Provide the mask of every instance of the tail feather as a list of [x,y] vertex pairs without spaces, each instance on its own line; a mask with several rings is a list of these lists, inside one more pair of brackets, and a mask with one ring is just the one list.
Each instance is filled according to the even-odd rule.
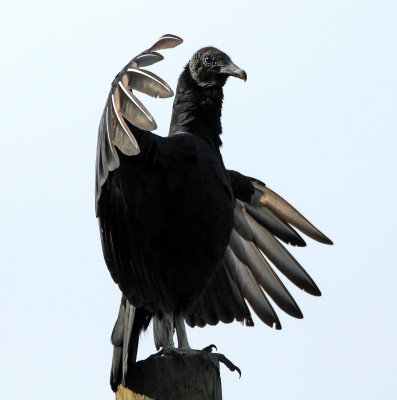
[[128,365],[136,361],[140,332],[147,329],[153,315],[142,308],[135,308],[127,299],[123,294],[121,301],[119,312],[111,337],[111,342],[114,346],[110,379],[110,384],[113,391],[117,391],[118,386],[121,384],[125,385],[125,378],[127,373]]

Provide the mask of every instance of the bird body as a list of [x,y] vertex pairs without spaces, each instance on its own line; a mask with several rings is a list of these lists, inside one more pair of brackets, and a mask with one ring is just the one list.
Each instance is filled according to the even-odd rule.
[[285,312],[297,318],[303,318],[300,309],[274,270],[273,265],[298,287],[313,295],[321,294],[315,283],[280,241],[297,246],[306,246],[305,242],[293,227],[322,243],[333,243],[288,203],[260,181],[225,168],[220,151],[222,127],[221,120],[224,85],[230,75],[244,80],[248,77],[224,52],[212,47],[203,48],[196,52],[184,69],[178,81],[168,138],[149,132],[156,127],[153,117],[132,92],[140,91],[154,97],[169,97],[174,93],[159,77],[141,68],[163,59],[157,51],[181,44],[181,38],[166,34],[150,48],[133,59],[115,78],[100,122],[97,155],[96,184],[96,206],[105,261],[114,280],[121,289],[122,299],[117,320],[112,335],[114,350],[111,378],[112,389],[125,379],[128,363],[136,360],[140,332],[146,329],[153,318],[156,348],[173,348],[173,334],[176,329],[179,347],[189,348],[184,323],[194,326],[214,325],[221,321],[227,323],[235,320],[254,325],[248,303],[261,320],[268,325],[281,329],[281,324],[267,295]]
[[[209,146],[207,142],[190,133],[183,133],[165,138],[146,132],[143,136],[136,135],[141,151],[139,155],[132,157],[120,155],[120,167],[111,173],[103,188],[99,206],[99,216],[104,227],[103,234],[106,238],[106,228],[112,225],[112,250],[107,251],[109,268],[121,290],[134,305],[154,313],[158,311],[173,312],[185,309],[197,298],[223,260],[233,222],[233,200],[228,176],[219,153]],[[131,270],[119,272],[114,265],[131,265]],[[110,257],[116,253],[121,261]]]

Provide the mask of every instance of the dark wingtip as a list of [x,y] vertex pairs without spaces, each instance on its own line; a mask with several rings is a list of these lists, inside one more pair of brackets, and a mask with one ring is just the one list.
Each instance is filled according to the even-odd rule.
[[295,306],[293,309],[284,310],[287,314],[295,318],[299,319],[303,319],[303,315],[300,309],[296,303]]
[[254,323],[251,317],[247,318],[245,320],[245,325],[251,327],[255,326],[254,325]]
[[299,308],[298,311],[295,315],[292,316],[298,319],[303,319],[304,315],[303,317],[303,314]]
[[304,291],[314,296],[319,297],[322,295],[322,294],[319,288],[315,285],[314,286],[303,288]]
[[318,229],[317,232],[316,231],[315,235],[311,236],[310,237],[315,240],[323,244],[329,245],[333,245],[333,242],[326,236],[321,232]]
[[304,239],[299,236],[296,240],[297,241],[293,242],[287,243],[293,246],[302,247],[306,247],[307,244],[306,243]]

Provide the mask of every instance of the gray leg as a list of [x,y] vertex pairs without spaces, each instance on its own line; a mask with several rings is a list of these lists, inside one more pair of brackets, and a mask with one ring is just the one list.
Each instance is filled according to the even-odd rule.
[[[161,351],[152,357],[164,356],[165,355],[176,357],[184,357],[190,355],[200,355],[209,358],[217,363],[221,362],[232,371],[238,371],[241,377],[241,370],[223,355],[216,353],[212,353],[212,349],[217,347],[213,345],[208,346],[202,350],[195,350],[191,349],[187,338],[184,320],[182,313],[168,314],[164,313],[160,316],[156,314],[153,319],[154,336],[156,348],[158,349],[162,347]],[[175,348],[173,340],[174,326],[175,327],[178,341],[178,349]]]
[[162,313],[160,317],[157,313],[153,319],[153,325],[154,339],[157,350],[161,347],[163,348],[174,348],[173,336],[174,330],[173,317],[172,313]]
[[177,335],[178,343],[178,348],[189,349],[190,349],[190,346],[188,341],[186,332],[184,319],[182,313],[175,313],[174,316],[174,321]]

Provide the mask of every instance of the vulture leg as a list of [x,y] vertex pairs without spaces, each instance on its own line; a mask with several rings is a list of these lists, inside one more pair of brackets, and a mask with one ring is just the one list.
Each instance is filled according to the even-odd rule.
[[161,348],[165,349],[170,348],[174,348],[173,334],[174,332],[173,317],[173,313],[156,313],[153,319],[153,325],[154,339],[157,350]]
[[[238,372],[241,378],[241,370],[222,354],[211,352],[217,346],[211,345],[201,350],[195,350],[190,347],[187,337],[183,315],[182,313],[158,313],[153,317],[154,338],[156,347],[159,351],[156,356],[168,355],[174,357],[182,358],[188,355],[200,356],[213,362],[214,362],[216,367],[218,362],[223,363],[229,370]],[[173,337],[174,329],[176,330],[178,342],[178,348],[174,347]]]
[[186,331],[184,319],[182,313],[175,313],[174,316],[174,323],[177,335],[178,343],[178,348],[183,349],[190,349],[190,347],[187,336]]

